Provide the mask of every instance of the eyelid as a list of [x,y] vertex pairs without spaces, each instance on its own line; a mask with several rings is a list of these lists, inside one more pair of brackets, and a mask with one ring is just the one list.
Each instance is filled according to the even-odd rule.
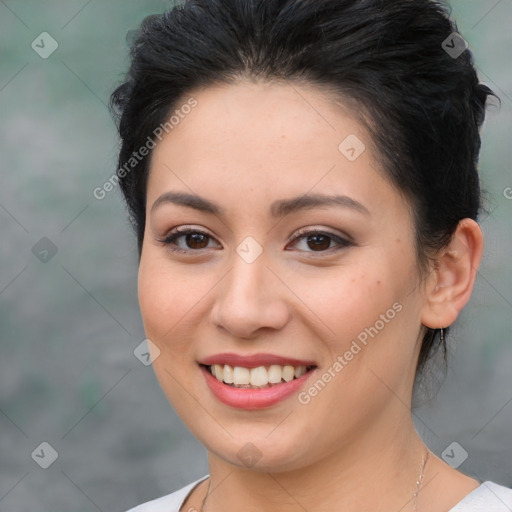
[[335,239],[339,239],[343,240],[348,243],[355,245],[355,242],[351,236],[344,232],[340,232],[336,233],[332,231],[335,228],[324,228],[308,227],[304,227],[306,228],[301,228],[294,233],[290,240],[292,243],[302,236],[308,234],[317,234],[326,235]]

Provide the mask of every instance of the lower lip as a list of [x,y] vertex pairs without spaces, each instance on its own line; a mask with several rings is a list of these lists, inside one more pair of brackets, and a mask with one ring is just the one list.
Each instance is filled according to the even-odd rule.
[[252,410],[267,408],[281,401],[298,392],[299,390],[315,371],[314,369],[307,372],[304,375],[289,382],[278,384],[268,388],[257,389],[243,388],[238,388],[227,385],[215,378],[206,367],[200,366],[208,386],[210,390],[218,400],[227,405],[241,409]]

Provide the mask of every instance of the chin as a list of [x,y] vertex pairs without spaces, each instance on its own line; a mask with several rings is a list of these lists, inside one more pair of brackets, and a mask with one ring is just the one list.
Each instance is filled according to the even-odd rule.
[[212,430],[207,425],[208,430],[194,432],[199,441],[205,446],[210,454],[221,459],[228,464],[256,472],[277,473],[302,469],[310,464],[314,458],[311,451],[316,449],[311,444],[311,436],[307,434],[303,436],[294,436],[286,426],[280,433],[269,434],[276,426],[271,427],[266,423],[258,425],[253,423],[247,426],[230,427],[230,425],[225,425],[231,436],[227,434],[222,438],[212,435]]

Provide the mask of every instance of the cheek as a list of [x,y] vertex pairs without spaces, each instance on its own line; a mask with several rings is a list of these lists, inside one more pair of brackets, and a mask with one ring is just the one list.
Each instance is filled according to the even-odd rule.
[[174,271],[158,257],[153,257],[149,254],[142,257],[139,268],[138,283],[138,294],[140,309],[146,335],[151,340],[162,350],[166,350],[172,347],[174,353],[179,358],[186,352],[182,349],[187,345],[185,337],[176,335],[185,327],[189,316],[200,299],[200,290],[191,282]]
[[160,351],[158,357],[153,360],[152,366],[158,381],[169,401],[181,411],[189,398],[184,392],[183,383],[187,381],[193,373],[191,369],[195,366],[195,360],[191,352],[193,347],[188,334],[191,328],[189,318],[194,311],[193,307],[199,299],[194,292],[195,288],[188,283],[178,272],[171,272],[169,266],[156,255],[148,251],[141,259],[138,278],[138,294],[140,309],[146,337],[154,343]]
[[[378,322],[380,327],[380,315],[386,313],[398,299],[399,293],[396,280],[391,277],[392,273],[387,269],[371,267],[365,264],[355,266],[337,267],[329,271],[323,270],[315,276],[306,276],[295,280],[294,291],[304,304],[309,307],[314,315],[324,327],[325,337],[332,349],[338,352],[341,350],[367,328]],[[389,314],[393,315],[394,309]]]
[[419,319],[416,295],[411,292],[411,287],[416,278],[413,266],[408,269],[405,259],[400,259],[400,266],[391,257],[388,261],[382,256],[372,261],[379,262],[372,265],[369,259],[357,265],[336,269],[323,279],[301,279],[297,293],[306,304],[310,304],[324,325],[325,340],[331,361],[335,362],[339,355],[345,358],[347,367],[342,373],[359,379],[362,375],[357,375],[361,367],[373,368],[384,375],[389,372],[403,375],[414,356],[415,344]]

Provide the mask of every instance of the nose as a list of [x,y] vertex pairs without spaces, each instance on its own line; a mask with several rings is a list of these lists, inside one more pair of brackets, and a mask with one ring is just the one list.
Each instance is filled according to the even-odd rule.
[[286,300],[286,294],[287,288],[271,269],[267,267],[265,259],[261,256],[251,263],[247,263],[235,253],[232,268],[217,286],[217,296],[210,315],[211,322],[219,328],[228,332],[234,337],[238,338],[251,339],[261,334],[261,330],[270,329],[282,329],[289,319],[289,310]]

